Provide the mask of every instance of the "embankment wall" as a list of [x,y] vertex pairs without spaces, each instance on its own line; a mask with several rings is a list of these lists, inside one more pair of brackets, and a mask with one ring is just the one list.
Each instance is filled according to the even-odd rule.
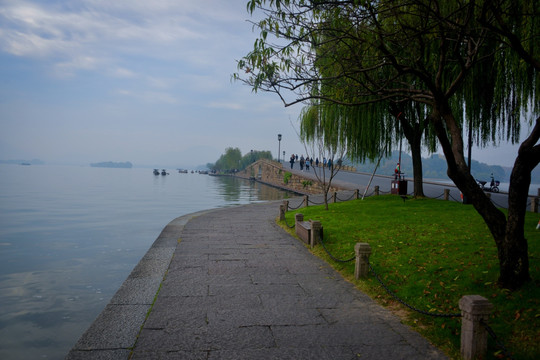
[[[266,184],[295,192],[301,194],[320,194],[324,192],[316,179],[312,178],[288,171],[281,163],[264,159],[261,159],[251,164],[243,170],[236,173],[235,175],[242,178],[255,180]],[[335,191],[344,190],[334,185],[329,190],[329,194]]]

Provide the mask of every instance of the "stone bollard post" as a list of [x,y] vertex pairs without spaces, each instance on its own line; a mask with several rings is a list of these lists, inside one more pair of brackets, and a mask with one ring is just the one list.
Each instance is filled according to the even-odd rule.
[[364,278],[368,276],[369,270],[369,258],[371,254],[371,246],[367,243],[356,243],[355,246],[356,261],[355,266],[355,279]]
[[318,221],[310,220],[311,226],[311,230],[310,247],[312,248],[316,246],[318,244],[321,231],[322,231],[322,226],[320,221]]
[[379,187],[378,185],[374,187],[374,192],[377,197],[379,194]]
[[333,202],[334,203],[338,202],[337,201],[337,193],[338,192],[334,191],[332,196]]
[[279,219],[280,221],[284,221],[285,219],[285,214],[286,210],[284,209],[286,209],[285,204],[281,204],[279,210]]
[[448,201],[449,200],[449,196],[450,190],[448,189],[444,189],[444,200]]
[[539,199],[540,198],[536,197],[532,199],[531,204],[531,212],[536,213],[538,212],[538,207]]
[[308,195],[304,195],[304,207],[308,207],[309,205],[309,197]]
[[302,222],[304,218],[304,215],[300,213],[296,213],[295,216],[295,227],[298,226],[298,222]]
[[288,200],[284,200],[283,203],[283,204],[285,208],[285,212],[288,212],[289,206],[289,202]]
[[359,189],[355,189],[354,196],[354,197],[357,201],[359,198]]
[[492,311],[493,305],[484,297],[477,295],[465,295],[459,301],[459,307],[462,313],[461,346],[461,355],[464,360],[477,359],[482,359],[486,357],[487,349],[487,330],[481,321],[487,323],[488,318]]

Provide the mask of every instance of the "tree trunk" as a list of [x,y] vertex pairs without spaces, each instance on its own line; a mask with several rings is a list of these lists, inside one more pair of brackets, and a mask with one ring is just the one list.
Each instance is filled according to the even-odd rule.
[[442,111],[438,108],[431,116],[448,165],[448,175],[456,185],[471,202],[488,227],[493,237],[497,247],[500,270],[498,282],[504,288],[516,289],[526,281],[530,279],[527,249],[527,243],[523,234],[523,227],[526,208],[527,193],[530,182],[530,174],[532,170],[540,160],[540,146],[536,147],[527,144],[535,144],[540,136],[540,118],[537,122],[535,129],[529,138],[520,148],[520,152],[512,173],[509,196],[509,216],[508,221],[503,213],[495,207],[476,183],[469,171],[463,155],[463,144],[460,130],[456,125],[455,119],[450,111]]
[[504,287],[511,288],[517,288],[530,279],[528,253],[528,245],[524,235],[524,223],[526,211],[528,192],[531,180],[531,172],[537,166],[540,161],[540,145],[536,145],[540,137],[540,118],[537,118],[535,126],[529,137],[521,144],[511,175],[508,199],[508,217],[505,238],[499,249],[500,271],[499,283]]
[[421,146],[419,141],[416,149],[411,147],[412,160],[413,168],[414,180],[413,178],[414,186],[414,197],[417,198],[421,197],[425,197],[423,190],[423,170],[421,154]]
[[498,281],[500,285],[506,288],[517,288],[530,279],[528,253],[528,245],[524,235],[524,223],[526,211],[527,199],[528,191],[531,179],[531,170],[529,170],[528,161],[522,160],[519,154],[511,174],[508,201],[508,217],[505,236],[504,239],[498,248],[500,268],[500,272]]
[[395,116],[397,116],[404,134],[410,146],[412,159],[413,171],[413,177],[414,191],[413,196],[416,198],[421,197],[425,197],[423,190],[423,173],[421,153],[423,130],[417,121],[411,126],[412,121],[404,116],[395,115],[399,111],[394,108],[392,110]]
[[404,129],[408,126],[403,127],[405,135],[410,145],[411,151],[413,170],[414,197],[416,198],[425,196],[423,192],[423,174],[421,154],[421,138],[422,134],[414,131],[407,131]]

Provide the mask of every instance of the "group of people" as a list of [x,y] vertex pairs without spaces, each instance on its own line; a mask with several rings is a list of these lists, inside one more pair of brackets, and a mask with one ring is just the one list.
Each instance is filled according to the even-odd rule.
[[301,154],[300,160],[297,154],[292,154],[289,161],[291,166],[291,169],[293,169],[294,163],[298,161],[299,161],[300,166],[300,170],[304,171],[304,166],[308,172],[312,161],[313,160],[308,157],[304,158],[303,154],[302,156]]
[[297,154],[292,154],[289,161],[292,170],[295,162],[299,162],[300,166],[300,170],[303,171],[305,166],[306,171],[309,171],[310,167],[311,166],[315,165],[315,167],[319,167],[321,165],[324,167],[328,167],[332,171],[333,161],[330,159],[327,160],[324,156],[322,163],[320,162],[318,157],[317,157],[314,162],[313,159],[309,157],[304,158],[303,154],[302,156],[301,154],[300,159]]

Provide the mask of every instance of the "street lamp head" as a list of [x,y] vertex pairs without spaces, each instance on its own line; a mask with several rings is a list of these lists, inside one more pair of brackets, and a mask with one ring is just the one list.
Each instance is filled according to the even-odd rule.
[[281,141],[282,137],[282,134],[278,134],[278,141]]

